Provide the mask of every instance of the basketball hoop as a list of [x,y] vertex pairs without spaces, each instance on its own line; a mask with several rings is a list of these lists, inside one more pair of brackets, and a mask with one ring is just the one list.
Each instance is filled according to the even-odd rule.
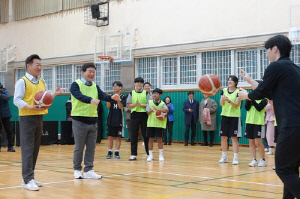
[[114,60],[114,58],[110,56],[103,55],[99,55],[98,58],[103,61],[99,63],[101,64],[100,65],[105,67],[103,68],[109,70],[109,64],[113,62]]

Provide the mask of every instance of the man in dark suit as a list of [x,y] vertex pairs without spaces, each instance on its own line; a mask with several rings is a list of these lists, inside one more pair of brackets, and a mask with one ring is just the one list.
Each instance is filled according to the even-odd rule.
[[190,126],[192,131],[191,138],[191,145],[194,146],[195,146],[194,140],[196,132],[196,125],[198,120],[199,114],[199,104],[198,100],[195,100],[194,97],[194,93],[193,91],[189,91],[188,93],[189,99],[184,102],[183,105],[183,110],[185,113],[185,123],[186,127],[185,136],[185,145],[183,146],[188,146],[189,132]]

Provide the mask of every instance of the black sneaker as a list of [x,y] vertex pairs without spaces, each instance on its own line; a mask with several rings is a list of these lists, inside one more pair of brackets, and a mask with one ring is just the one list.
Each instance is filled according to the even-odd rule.
[[107,154],[106,159],[111,159],[113,155],[113,152],[112,151],[108,151],[108,156]]
[[15,152],[14,148],[12,147],[8,147],[8,150],[6,151],[11,152]]
[[126,142],[131,142],[131,140],[129,139],[127,139]]
[[164,142],[164,145],[167,145],[167,142]]
[[200,145],[202,146],[208,146],[208,143],[204,143],[202,144]]
[[120,159],[119,152],[120,151],[115,151],[114,156],[115,159]]

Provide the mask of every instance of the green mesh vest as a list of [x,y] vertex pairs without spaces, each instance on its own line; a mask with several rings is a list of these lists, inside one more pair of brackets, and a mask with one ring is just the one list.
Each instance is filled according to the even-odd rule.
[[[72,94],[71,96],[72,102],[72,109],[71,116],[93,117],[98,117],[97,110],[97,106],[95,106],[91,104],[84,103],[75,98]],[[79,88],[82,94],[90,97],[94,99],[98,99],[98,91],[95,83],[94,83],[90,86],[85,85],[80,79],[79,79],[75,81],[79,86]]]
[[[144,89],[141,93],[137,93],[134,89],[132,92],[132,104],[136,103],[137,101],[137,100],[142,104],[147,104],[147,97],[146,92]],[[131,113],[135,111],[136,112],[146,112],[146,108],[137,106],[131,109]]]
[[[234,107],[227,102],[224,102],[223,106],[222,107],[222,111],[221,115],[223,116],[232,117],[240,117],[240,103],[239,106],[236,108]],[[238,89],[237,89],[231,94],[228,93],[228,88],[224,88],[223,91],[223,95],[229,98],[230,101],[235,102],[237,98]]]
[[[156,113],[155,111],[151,113],[148,117],[147,123],[147,127],[148,127],[164,128],[165,130],[167,122],[167,118],[163,119],[165,120],[160,120],[156,117]],[[153,108],[151,107],[156,107],[158,109],[162,109],[163,107],[164,103],[162,100],[158,106],[156,106],[153,101],[154,100],[149,100],[149,105],[151,110]]]
[[[262,126],[264,125],[265,115],[265,107],[263,110],[259,111],[253,106],[252,105],[249,111],[247,111],[246,122],[248,124],[262,125]],[[257,104],[258,103],[259,104],[262,100],[255,100]]]

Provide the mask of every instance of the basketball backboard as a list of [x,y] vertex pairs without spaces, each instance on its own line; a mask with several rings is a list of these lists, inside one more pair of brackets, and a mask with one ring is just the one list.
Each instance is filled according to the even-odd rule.
[[17,48],[16,46],[12,46],[12,47],[0,49],[0,72],[6,72],[8,68],[8,63],[12,61],[16,58],[17,54]]
[[132,45],[133,45],[131,36],[130,32],[126,32],[128,33],[120,33],[112,34],[100,35],[96,36],[95,41],[95,45],[94,62],[97,63],[102,62],[102,60],[98,58],[98,55],[110,56],[114,58],[114,62],[121,62],[132,61]]

